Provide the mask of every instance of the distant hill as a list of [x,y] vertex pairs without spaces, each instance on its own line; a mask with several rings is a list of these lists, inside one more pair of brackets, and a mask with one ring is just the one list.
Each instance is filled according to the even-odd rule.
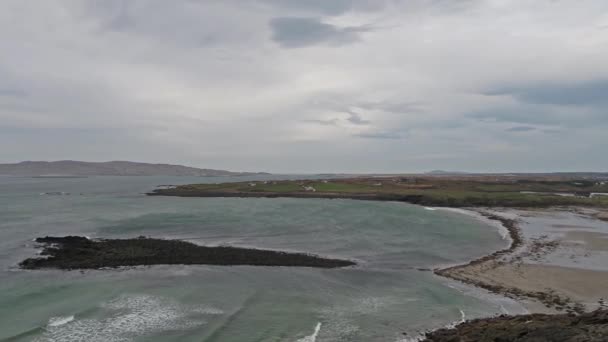
[[203,169],[178,165],[162,164],[154,164],[125,161],[95,162],[89,162],[65,160],[52,162],[40,161],[26,161],[14,164],[0,164],[0,175],[29,176],[93,176],[97,175],[114,176],[242,176],[249,175],[262,174],[264,173],[235,172],[211,169]]

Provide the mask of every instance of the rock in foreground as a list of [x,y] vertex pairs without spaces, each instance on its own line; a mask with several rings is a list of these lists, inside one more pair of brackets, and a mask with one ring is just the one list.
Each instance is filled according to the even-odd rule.
[[75,269],[95,269],[109,267],[169,264],[243,265],[266,266],[289,266],[331,268],[343,267],[355,265],[353,261],[324,258],[309,254],[231,247],[206,247],[183,241],[146,238],[124,239],[100,239],[92,240],[80,236],[48,237],[37,238],[36,242],[43,244],[42,258],[30,258],[23,261],[20,266],[25,269],[34,269],[53,268],[70,270]]
[[583,314],[579,316],[572,314],[555,315],[537,314],[517,316],[505,316],[493,318],[473,320],[463,323],[452,329],[441,329],[427,334],[423,342],[603,342],[608,341],[608,310],[600,310]]

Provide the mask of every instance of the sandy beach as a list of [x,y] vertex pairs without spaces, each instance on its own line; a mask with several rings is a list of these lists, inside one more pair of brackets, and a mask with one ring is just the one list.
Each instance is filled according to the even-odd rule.
[[490,290],[521,301],[530,312],[579,312],[597,309],[602,301],[608,298],[608,232],[608,222],[601,220],[605,214],[596,210],[579,208],[559,208],[536,210],[504,209],[483,209],[477,208],[471,211],[513,226],[509,231],[516,244],[510,248],[467,264],[436,270],[437,274]]

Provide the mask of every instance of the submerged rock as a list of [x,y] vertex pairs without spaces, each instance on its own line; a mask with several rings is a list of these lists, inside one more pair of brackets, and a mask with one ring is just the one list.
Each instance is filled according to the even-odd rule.
[[186,241],[155,239],[142,237],[131,239],[99,239],[93,240],[80,236],[48,237],[38,238],[35,241],[44,245],[41,255],[47,256],[43,258],[29,258],[19,264],[23,269],[40,269],[47,268],[68,269],[96,269],[110,267],[168,264],[244,265],[265,266],[295,266],[306,267],[335,268],[355,265],[353,261],[325,258],[308,254],[221,246],[217,247],[200,246]]

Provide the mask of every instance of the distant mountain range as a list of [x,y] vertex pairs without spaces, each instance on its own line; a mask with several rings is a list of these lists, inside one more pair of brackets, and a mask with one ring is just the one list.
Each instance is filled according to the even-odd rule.
[[265,173],[238,172],[233,172],[224,170],[206,169],[197,168],[178,165],[142,163],[126,161],[94,162],[89,162],[65,160],[63,161],[28,161],[12,164],[0,164],[0,175],[27,176],[94,176],[98,175],[103,176],[243,176],[250,175],[263,174]]

